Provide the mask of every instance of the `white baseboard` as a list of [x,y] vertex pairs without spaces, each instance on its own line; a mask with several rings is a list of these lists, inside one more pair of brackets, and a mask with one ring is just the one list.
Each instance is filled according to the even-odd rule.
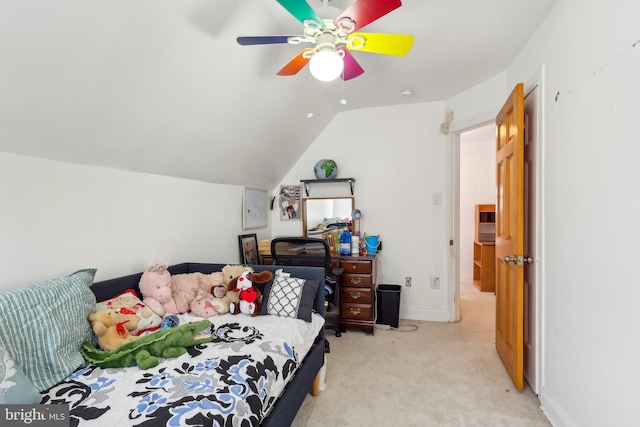
[[541,409],[547,418],[554,427],[578,427],[571,419],[561,406],[557,402],[543,387],[539,395],[539,397],[541,404]]
[[409,308],[404,310],[401,310],[399,318],[403,319],[420,320],[424,321],[445,322],[449,322],[449,315],[448,311],[444,310],[433,310],[414,308]]

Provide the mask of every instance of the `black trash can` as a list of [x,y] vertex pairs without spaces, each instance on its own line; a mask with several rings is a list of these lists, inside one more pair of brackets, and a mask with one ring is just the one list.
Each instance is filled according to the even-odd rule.
[[376,294],[377,292],[377,318],[376,323],[389,325],[394,328],[398,328],[399,318],[400,301],[401,289],[400,285],[381,284],[377,286]]

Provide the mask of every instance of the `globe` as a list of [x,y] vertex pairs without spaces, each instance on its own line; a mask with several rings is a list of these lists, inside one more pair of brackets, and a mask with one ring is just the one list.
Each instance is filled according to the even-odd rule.
[[314,167],[314,173],[317,178],[321,180],[324,179],[332,179],[336,178],[337,174],[337,167],[336,163],[332,160],[326,159],[322,159],[317,162]]

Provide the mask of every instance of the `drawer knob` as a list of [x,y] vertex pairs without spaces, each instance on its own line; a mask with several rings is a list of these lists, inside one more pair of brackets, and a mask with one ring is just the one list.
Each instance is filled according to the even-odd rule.
[[360,277],[350,278],[352,284],[359,284],[361,282],[361,278]]
[[360,297],[360,293],[358,292],[351,292],[350,295],[352,299],[358,299]]
[[356,315],[360,314],[361,311],[360,308],[350,308],[350,311],[352,315]]
[[352,265],[352,270],[356,270],[357,268],[357,266],[356,265]]

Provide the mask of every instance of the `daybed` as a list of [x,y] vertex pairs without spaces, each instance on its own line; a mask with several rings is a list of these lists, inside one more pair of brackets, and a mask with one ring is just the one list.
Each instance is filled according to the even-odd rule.
[[[324,363],[324,295],[322,286],[318,286],[313,301],[314,314],[311,322],[274,315],[252,317],[244,314],[227,314],[210,317],[213,341],[188,348],[187,353],[174,359],[162,359],[157,367],[145,371],[135,367],[102,369],[92,364],[86,364],[46,390],[40,388],[43,404],[69,404],[71,425],[123,425],[148,426],[171,425],[240,425],[285,426],[290,425],[305,397],[317,383],[318,374]],[[130,289],[138,290],[141,273],[91,284],[95,300],[86,302],[86,308],[98,301],[103,301]],[[255,272],[282,269],[293,277],[324,283],[324,269],[315,267],[293,267],[253,265]],[[184,263],[168,267],[171,275],[198,272],[207,274],[222,270],[224,264]],[[0,352],[4,346],[9,353],[21,351],[18,344],[7,342],[7,329],[0,324]],[[72,307],[65,307],[56,321],[61,324],[77,321]],[[25,322],[18,308],[15,313],[0,314],[7,324],[6,316],[14,316],[17,323]],[[181,323],[200,320],[189,314],[181,315]],[[54,305],[59,298],[52,296],[45,304]],[[306,344],[301,337],[306,334],[311,336]],[[7,303],[1,293],[0,305]],[[265,285],[257,285],[264,294]],[[56,356],[65,351],[56,349]],[[68,362],[74,358],[63,356]]]

